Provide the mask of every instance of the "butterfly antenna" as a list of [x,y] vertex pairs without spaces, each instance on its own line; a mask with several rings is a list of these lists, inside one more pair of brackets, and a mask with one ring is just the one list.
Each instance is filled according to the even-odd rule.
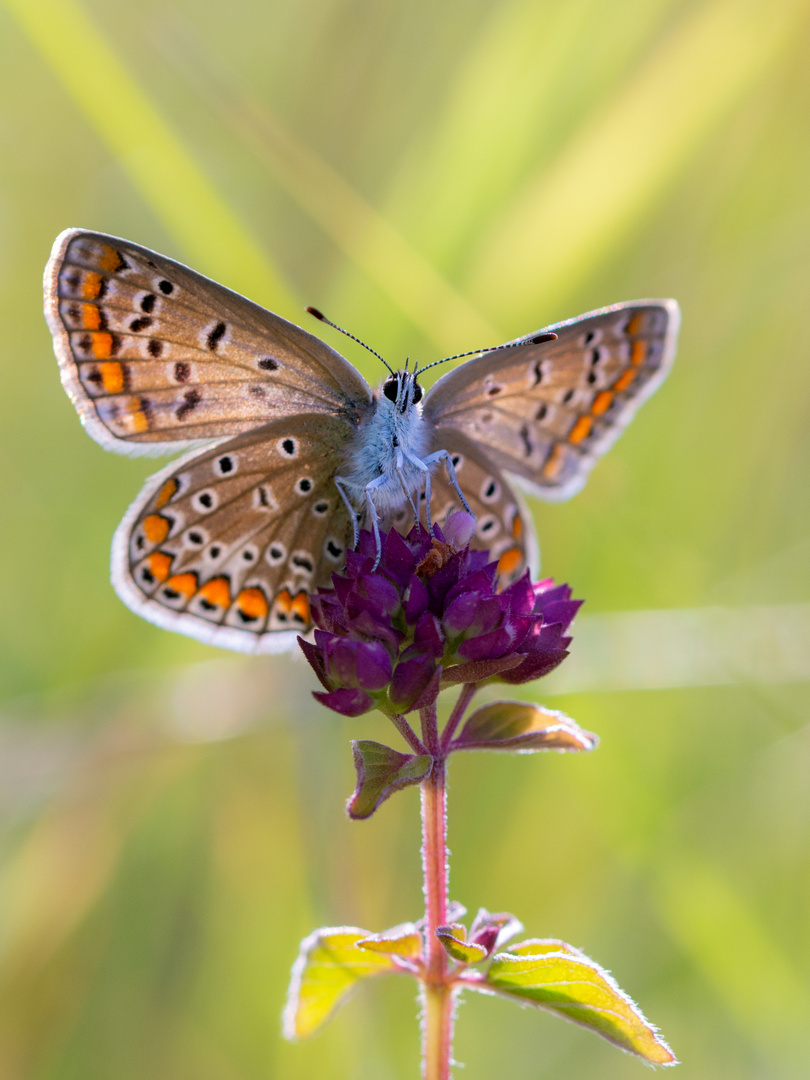
[[508,349],[529,344],[540,344],[556,339],[558,334],[551,332],[539,334],[532,338],[504,344],[494,347],[471,350],[440,359],[424,366],[416,371],[416,376],[433,367],[450,361],[468,356],[476,355]]
[[394,371],[383,357],[359,338],[344,329],[330,320],[319,310],[309,305],[306,309],[308,313],[353,340],[378,358],[386,367],[392,375],[396,375]]

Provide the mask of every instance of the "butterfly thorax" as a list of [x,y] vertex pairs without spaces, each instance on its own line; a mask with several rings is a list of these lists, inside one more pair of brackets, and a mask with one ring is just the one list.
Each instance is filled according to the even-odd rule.
[[417,498],[425,486],[425,467],[421,464],[429,451],[429,429],[422,415],[422,389],[411,372],[400,371],[383,382],[374,398],[373,405],[361,422],[354,437],[348,447],[341,473],[361,503],[363,490],[374,482],[373,501],[380,513],[395,512],[407,504],[408,497]]

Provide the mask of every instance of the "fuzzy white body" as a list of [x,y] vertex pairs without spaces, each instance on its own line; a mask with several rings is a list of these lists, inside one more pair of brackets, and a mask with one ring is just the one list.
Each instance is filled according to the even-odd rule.
[[357,507],[362,507],[367,489],[371,491],[374,505],[380,516],[398,512],[407,505],[410,499],[417,503],[426,485],[427,473],[439,462],[427,461],[430,445],[430,431],[423,417],[421,404],[413,401],[412,389],[406,385],[396,401],[390,400],[381,390],[375,397],[373,409],[359,427],[347,450],[340,472],[340,479]]

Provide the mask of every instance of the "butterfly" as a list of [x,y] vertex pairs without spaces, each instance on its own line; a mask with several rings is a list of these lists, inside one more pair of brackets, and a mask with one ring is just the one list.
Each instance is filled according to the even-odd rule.
[[680,317],[674,300],[643,300],[611,305],[482,352],[447,373],[424,395],[417,368],[391,372],[375,393],[352,365],[321,339],[171,259],[136,244],[97,232],[69,228],[56,239],[45,273],[45,307],[63,383],[88,433],[106,448],[125,454],[187,452],[149,479],[114,534],[111,564],[112,585],[129,608],[158,625],[216,645],[248,652],[283,652],[311,626],[309,596],[341,569],[360,526],[408,531],[414,518],[441,523],[462,504],[476,517],[475,545],[492,551],[503,580],[514,580],[536,556],[531,521],[513,481],[545,499],[567,499],[582,487],[591,468],[666,375],[674,356]]

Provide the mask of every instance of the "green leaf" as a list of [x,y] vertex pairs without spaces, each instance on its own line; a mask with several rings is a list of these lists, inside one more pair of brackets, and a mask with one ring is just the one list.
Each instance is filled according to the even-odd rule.
[[671,1050],[628,995],[621,990],[609,973],[574,947],[553,939],[539,939],[520,943],[507,952],[495,955],[483,984],[468,983],[472,988],[487,989],[555,1012],[598,1033],[623,1049],[636,1054],[653,1064],[670,1065],[678,1064]]
[[480,707],[469,716],[461,732],[451,744],[451,750],[486,749],[524,753],[532,753],[542,750],[575,751],[592,750],[598,743],[597,737],[579,727],[576,722],[561,712],[542,708],[530,703],[510,701],[498,701]]
[[403,754],[385,745],[369,740],[353,740],[352,744],[357,780],[355,791],[346,804],[349,816],[354,819],[363,819],[369,817],[385,799],[401,788],[421,782],[429,773],[432,766],[432,758],[428,755]]
[[367,950],[397,956],[411,960],[421,959],[424,945],[422,936],[413,923],[404,923],[376,935],[372,935],[357,942],[357,947]]
[[309,1037],[327,1022],[360,980],[401,971],[393,957],[357,947],[358,942],[370,939],[367,931],[353,927],[338,927],[318,929],[303,941],[293,971],[283,1018],[283,1031],[286,1038],[292,1040]]
[[466,928],[461,924],[452,924],[452,925],[437,927],[436,935],[448,954],[455,960],[467,964],[479,962],[487,957],[487,950],[483,946],[466,940]]

